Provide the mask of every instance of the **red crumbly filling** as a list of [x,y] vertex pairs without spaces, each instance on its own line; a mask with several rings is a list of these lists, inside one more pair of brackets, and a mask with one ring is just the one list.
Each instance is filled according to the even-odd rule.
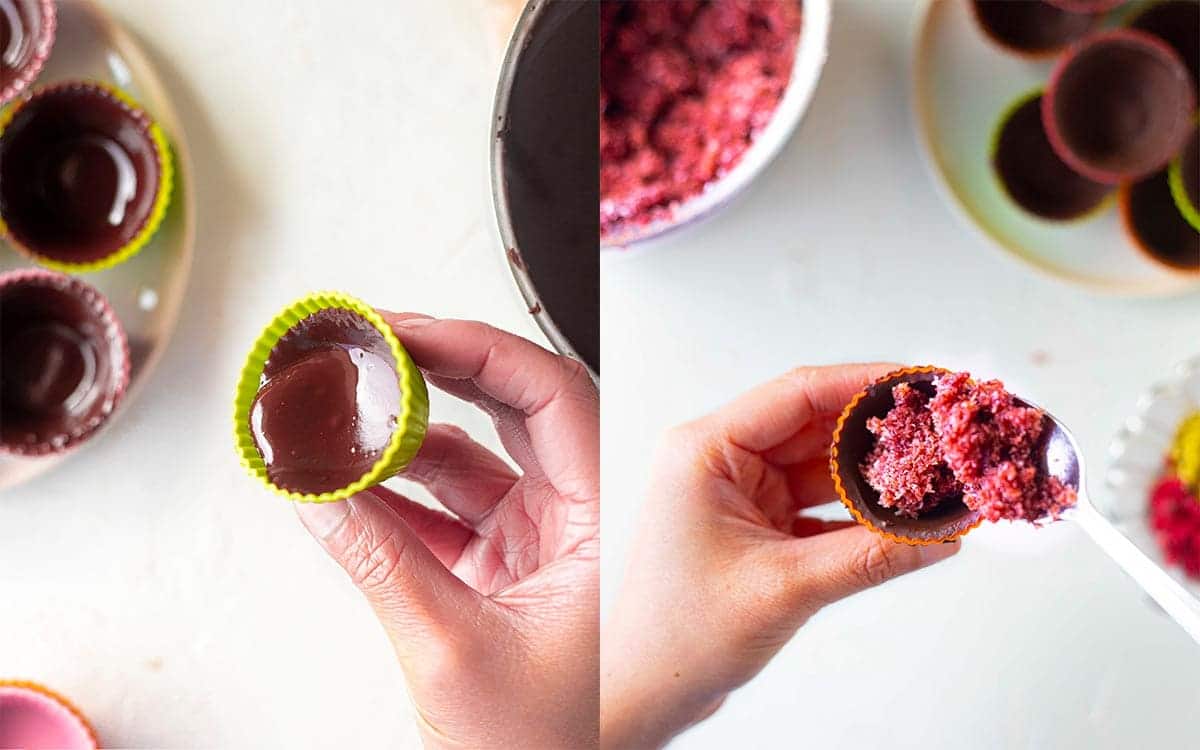
[[1168,564],[1180,566],[1189,577],[1200,580],[1200,498],[1190,492],[1182,480],[1173,476],[1162,479],[1153,489],[1150,498],[1150,515],[1151,525]]
[[698,193],[736,166],[756,136],[770,121],[790,79],[801,23],[801,6],[797,0],[635,0],[609,1],[601,6],[601,234],[606,234],[623,223],[645,224],[671,215],[674,206]]
[[868,419],[867,427],[877,440],[861,467],[865,479],[880,495],[880,504],[912,518],[933,509],[948,499],[956,498],[988,520],[1023,520],[1034,522],[1046,516],[1055,517],[1076,502],[1076,491],[1039,470],[1038,440],[1042,433],[1044,413],[1035,408],[1019,405],[998,380],[974,384],[967,373],[953,373],[934,379],[935,394],[930,397],[903,383],[893,387],[894,407],[882,418]]

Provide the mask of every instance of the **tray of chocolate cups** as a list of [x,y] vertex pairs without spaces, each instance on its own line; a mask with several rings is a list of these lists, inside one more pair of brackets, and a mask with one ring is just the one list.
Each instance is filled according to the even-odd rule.
[[[1072,433],[1046,410],[1007,391],[999,380],[976,380],[969,374],[931,366],[903,368],[880,378],[851,399],[836,424],[830,449],[830,469],[836,493],[856,522],[893,541],[914,546],[955,541],[983,523],[1004,521],[1039,526],[1054,522],[1074,522],[1199,643],[1200,634],[1200,591],[1183,581],[1183,575],[1200,576],[1200,513],[1196,493],[1200,478],[1200,360],[1181,368],[1176,382],[1158,389],[1136,423],[1140,432],[1153,423],[1154,435],[1121,435],[1117,452],[1137,467],[1138,478],[1122,479],[1121,506],[1089,496],[1085,463]],[[1116,474],[1134,476],[1133,468],[1109,469],[1109,489]]]
[[17,485],[54,467],[109,426],[148,377],[165,348],[179,313],[192,261],[195,228],[187,152],[178,118],[149,60],[137,44],[99,5],[87,0],[0,0],[0,461],[0,490]]
[[1168,295],[1200,288],[1200,162],[1197,109],[1200,60],[1200,0],[929,0],[915,30],[912,108],[923,155],[938,187],[952,208],[996,246],[1052,277],[1104,292],[1132,295]]

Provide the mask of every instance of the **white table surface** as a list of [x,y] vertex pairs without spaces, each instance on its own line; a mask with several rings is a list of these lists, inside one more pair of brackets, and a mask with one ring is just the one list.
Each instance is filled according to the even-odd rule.
[[[939,199],[920,159],[906,98],[914,3],[841,0],[834,9],[831,58],[808,116],[782,155],[740,201],[706,223],[680,232],[653,248],[602,258],[604,385],[603,427],[603,602],[613,600],[660,433],[795,365],[871,360],[940,364],[1001,378],[1014,390],[1048,406],[1079,433],[1098,491],[1109,438],[1144,389],[1177,361],[1200,352],[1200,296],[1142,301],[1099,297],[1037,276],[969,232]],[[1200,691],[1200,648],[1145,600],[1139,589],[1077,529],[1065,523],[1041,530],[1001,525],[972,532],[957,559],[830,607],[809,623],[758,678],[737,693],[713,718],[678,739],[678,748],[1144,748],[1196,746]]]
[[[255,485],[235,462],[230,423],[234,382],[251,343],[276,310],[310,289],[341,288],[382,307],[483,320],[540,341],[499,252],[487,181],[490,111],[498,60],[484,0],[425,3],[233,0],[103,0],[149,48],[185,122],[194,157],[199,217],[197,261],[176,338],[152,380],[111,430],[53,474],[0,496],[0,676],[38,680],[69,696],[89,715],[106,747],[403,748],[419,746],[403,682],[384,635],[364,601],[297,522],[290,504]],[[493,446],[490,423],[474,410],[435,393],[431,417],[460,424]]]

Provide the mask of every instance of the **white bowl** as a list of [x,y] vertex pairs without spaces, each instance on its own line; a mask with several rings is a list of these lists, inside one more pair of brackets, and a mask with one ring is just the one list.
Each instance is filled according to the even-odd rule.
[[827,57],[832,0],[802,0],[802,24],[791,78],[769,124],[755,139],[736,166],[725,175],[707,186],[702,193],[676,206],[671,217],[644,224],[624,227],[601,239],[601,250],[623,250],[634,244],[642,243],[710,215],[728,203],[751,183],[782,149],[803,117],[815,93]]

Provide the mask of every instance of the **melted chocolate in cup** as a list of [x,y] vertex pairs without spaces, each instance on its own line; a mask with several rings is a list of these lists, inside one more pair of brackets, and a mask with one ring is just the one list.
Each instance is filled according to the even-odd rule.
[[1041,95],[1036,95],[1017,105],[1000,127],[992,155],[992,165],[1006,193],[1021,208],[1038,217],[1050,220],[1069,220],[1084,216],[1098,207],[1112,191],[1111,187],[1093,181],[1075,172],[1056,155],[1044,131],[1041,116]]
[[8,225],[10,239],[30,254],[69,264],[85,264],[102,260],[131,244],[151,219],[163,178],[159,152],[150,132],[150,117],[126,104],[101,87],[83,84],[69,84],[42,90],[22,105],[0,136],[0,215]]
[[1160,38],[1175,50],[1188,68],[1192,77],[1193,86],[1200,86],[1200,3],[1196,0],[1160,0],[1136,15],[1129,27],[1150,33]]
[[1051,4],[1064,10],[1076,13],[1104,13],[1122,4],[1125,0],[1046,0]]
[[295,326],[278,341],[264,367],[262,384],[250,412],[250,429],[273,484],[293,492],[316,495],[345,488],[370,472],[393,438],[401,408],[401,393],[395,362],[385,339],[371,323],[350,310],[331,308],[318,311]]
[[1180,155],[1180,172],[1184,193],[1191,206],[1200,213],[1200,126],[1196,126],[1193,130],[1187,144]]
[[935,392],[933,380],[949,371],[926,367],[903,370],[875,382],[861,393],[848,405],[839,422],[831,451],[831,468],[838,492],[844,504],[860,522],[894,540],[910,544],[929,544],[952,540],[968,532],[982,521],[982,516],[965,505],[960,497],[948,497],[913,518],[880,504],[880,493],[866,480],[861,467],[876,444],[876,437],[868,430],[867,421],[873,417],[883,418],[895,405],[892,387],[903,382],[931,397]]
[[1100,16],[1093,13],[1072,12],[1040,0],[971,0],[976,20],[988,38],[1008,51],[1024,56],[1043,57],[1053,55],[1091,31],[1099,22]]
[[111,416],[124,394],[129,378],[129,357],[126,337],[101,294],[82,282],[56,273],[38,270],[13,272],[0,276],[0,450],[21,455],[42,455],[59,452],[88,439]]
[[1096,181],[1111,184],[1141,178],[1162,168],[1182,148],[1190,130],[1196,95],[1187,69],[1175,51],[1160,39],[1142,31],[1117,30],[1094,35],[1064,56],[1053,72],[1043,103],[1043,120],[1048,136],[1058,155],[1075,170]]
[[30,84],[41,72],[53,46],[57,24],[56,7],[53,0],[0,0],[0,106],[14,98]]
[[1121,191],[1121,213],[1127,233],[1136,246],[1151,259],[1176,271],[1200,273],[1200,233],[1187,222],[1176,205],[1170,190],[1167,170],[1163,170],[1143,180],[1123,187]]

